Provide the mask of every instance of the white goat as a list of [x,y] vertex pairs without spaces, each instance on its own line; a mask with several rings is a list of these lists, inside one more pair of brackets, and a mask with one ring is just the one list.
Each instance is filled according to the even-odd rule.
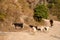
[[44,27],[42,25],[41,27],[37,27],[37,30],[43,31],[44,29]]
[[32,27],[35,33],[37,31],[35,27]]
[[44,29],[44,27],[43,26],[40,27],[41,29],[42,32]]

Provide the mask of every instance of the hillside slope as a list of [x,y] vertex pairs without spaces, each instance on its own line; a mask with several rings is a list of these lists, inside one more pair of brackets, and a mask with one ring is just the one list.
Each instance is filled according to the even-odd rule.
[[[13,25],[12,24],[16,22],[17,23],[21,23],[29,25],[29,24],[36,25],[41,25],[35,21],[34,21],[33,17],[34,11],[33,12],[34,7],[39,3],[37,2],[41,2],[38,0],[1,0],[0,3],[0,31],[7,31],[11,30],[14,31],[15,30]],[[43,23],[42,22],[42,24],[43,24]]]
[[[27,18],[32,17],[33,16],[33,10],[29,7],[30,6],[29,3],[27,2],[27,0],[2,0],[0,1],[0,14],[2,14],[2,16],[0,15],[1,18],[0,18],[0,30],[2,30],[5,29],[5,31],[8,30],[10,27],[14,27],[12,26],[12,23],[17,22],[21,23],[22,21],[21,21],[21,18],[24,20],[21,16],[25,15],[24,16],[27,16],[27,17],[24,17],[27,20]],[[2,19],[3,21],[1,21]],[[3,15],[4,14],[4,15]]]
[[[46,0],[0,0],[0,31],[6,31],[7,32],[7,31],[15,31],[16,29],[14,29],[14,26],[12,24],[16,22],[16,23],[24,23],[25,24],[24,27],[26,27],[26,25],[32,24],[32,25],[37,25],[37,26],[46,25],[46,23],[42,22],[40,23],[37,22],[33,19],[33,15],[34,15],[34,10],[33,10],[35,7],[39,3],[41,4],[41,3],[46,3],[47,2]],[[51,15],[49,14],[49,19],[54,19],[54,20],[57,20],[57,17],[52,15],[52,14]],[[53,14],[55,14],[53,13]],[[55,8],[54,8],[55,9]],[[57,9],[58,10],[58,9]],[[51,11],[52,12],[52,11]],[[18,31],[18,30],[17,31]]]

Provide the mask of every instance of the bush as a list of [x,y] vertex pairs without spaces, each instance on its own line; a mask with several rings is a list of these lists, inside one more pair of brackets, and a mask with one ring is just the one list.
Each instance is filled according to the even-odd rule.
[[40,5],[36,6],[36,8],[34,10],[34,19],[38,21],[41,21],[43,17],[44,18],[47,19],[48,15],[48,10],[46,6],[44,5]]

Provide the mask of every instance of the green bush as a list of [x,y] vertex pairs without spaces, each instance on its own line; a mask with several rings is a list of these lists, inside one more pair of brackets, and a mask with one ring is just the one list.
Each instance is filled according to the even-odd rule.
[[34,19],[39,20],[37,21],[41,21],[43,17],[44,18],[47,19],[48,15],[48,10],[46,6],[44,5],[40,5],[36,6],[36,8],[34,10]]

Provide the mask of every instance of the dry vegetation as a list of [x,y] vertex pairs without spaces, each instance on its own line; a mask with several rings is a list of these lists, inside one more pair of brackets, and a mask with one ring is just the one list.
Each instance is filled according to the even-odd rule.
[[[39,25],[38,26],[45,25],[45,22],[43,21],[39,23],[37,22],[33,19],[33,14],[34,12],[33,10],[34,8],[38,2],[41,2],[39,0],[0,0],[0,29],[1,31],[9,31],[11,29],[13,31],[13,30],[16,30],[13,28],[14,26],[12,25],[13,22],[23,22],[27,24]],[[49,15],[49,20],[51,17],[52,16],[52,19],[55,19],[55,20],[58,18],[56,16],[53,16],[53,15]],[[25,16],[23,17],[23,15]],[[56,9],[54,8],[54,9]],[[21,19],[23,19],[21,20]],[[22,20],[24,20],[22,21]],[[26,16],[27,16],[27,17]],[[4,29],[4,30],[3,29]]]
[[[14,22],[23,22],[27,24],[33,24],[33,25],[37,24],[38,25],[40,23],[36,23],[33,18],[33,14],[34,12],[32,8],[31,8],[34,4],[35,6],[35,3],[39,2],[35,0],[36,1],[32,0],[29,0],[29,2],[26,0],[0,0],[0,15],[1,13],[0,18],[1,18],[0,21],[0,31],[10,31],[8,30],[14,31],[15,30],[13,25],[11,24]],[[4,22],[2,21],[1,20],[1,19],[5,21]],[[21,17],[24,15],[25,17]],[[30,1],[31,4],[29,4]],[[23,20],[24,21],[21,20],[22,18]],[[26,16],[27,16],[28,17],[26,17]],[[27,21],[26,22],[26,20],[27,20]]]

